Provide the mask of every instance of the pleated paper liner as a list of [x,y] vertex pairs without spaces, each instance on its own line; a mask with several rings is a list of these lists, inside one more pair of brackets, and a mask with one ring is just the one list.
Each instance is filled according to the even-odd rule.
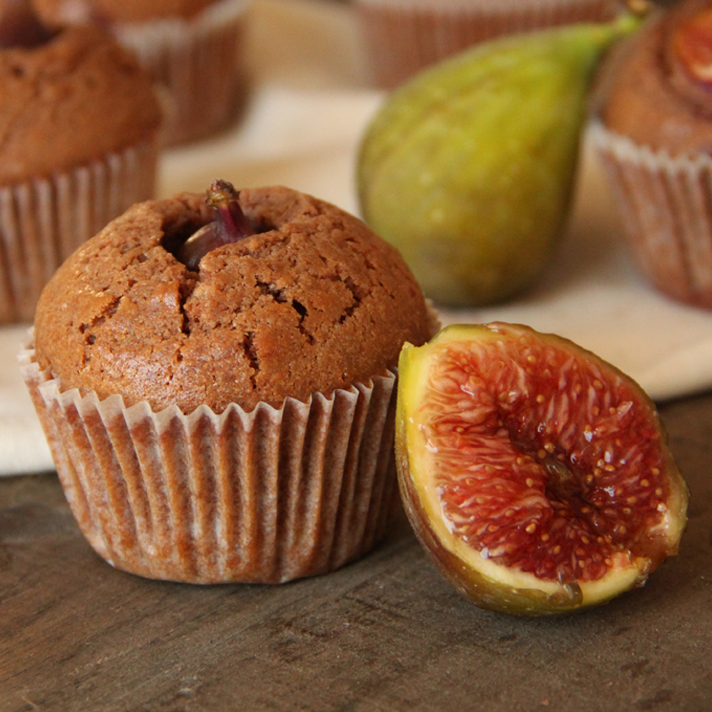
[[575,22],[600,21],[613,18],[618,4],[615,0],[447,0],[355,0],[360,19],[375,82],[381,87],[392,88],[426,67],[475,44],[504,35]]
[[246,0],[220,0],[192,19],[159,19],[150,22],[122,24],[114,29],[118,40],[135,54],[161,88],[166,110],[163,139],[165,145],[174,146],[209,136],[229,126],[236,118],[241,105],[241,95],[245,90],[246,79],[242,66],[243,39],[246,13]]
[[398,504],[394,456],[396,377],[394,373],[336,392],[329,398],[316,393],[307,404],[288,398],[280,410],[262,403],[249,414],[233,403],[219,416],[203,405],[187,416],[174,407],[153,413],[146,402],[126,408],[118,395],[101,401],[93,394],[82,397],[76,389],[62,392],[60,383],[36,364],[32,347],[20,354],[21,369],[49,443],[61,483],[79,527],[95,551],[114,567],[147,577],[197,583],[249,582],[276,583],[329,572],[366,554],[383,536]]
[[155,188],[158,138],[153,136],[141,144],[68,171],[29,181],[0,187],[0,325],[31,320],[42,288],[66,258],[85,241],[133,204],[153,197]]
[[614,197],[621,210],[624,230],[629,240],[632,253],[643,274],[661,292],[672,298],[707,308],[712,308],[712,156],[674,157],[662,151],[655,151],[608,130],[596,120],[591,127],[590,133],[610,180]]

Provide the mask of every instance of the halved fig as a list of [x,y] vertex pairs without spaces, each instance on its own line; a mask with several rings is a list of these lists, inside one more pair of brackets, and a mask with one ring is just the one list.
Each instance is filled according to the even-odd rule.
[[667,437],[652,401],[636,382],[603,360],[562,337],[541,334],[524,325],[496,323],[484,325],[452,325],[422,347],[405,344],[400,357],[396,448],[399,482],[407,514],[418,538],[446,578],[467,597],[483,608],[523,615],[560,614],[599,604],[642,584],[664,559],[676,553],[686,522],[688,490],[667,445]]

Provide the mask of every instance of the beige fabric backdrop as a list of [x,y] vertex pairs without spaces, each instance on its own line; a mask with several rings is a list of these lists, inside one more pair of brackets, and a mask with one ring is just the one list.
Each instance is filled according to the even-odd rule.
[[[361,133],[385,95],[370,87],[367,60],[362,50],[357,23],[350,5],[319,0],[255,0],[251,12],[247,57],[253,86],[243,115],[233,131],[200,144],[170,151],[162,159],[159,194],[168,195],[184,190],[203,191],[214,177],[231,180],[237,187],[282,184],[316,195],[358,214],[354,183],[355,162]],[[542,331],[559,333],[598,353],[638,380],[659,401],[712,387],[712,313],[674,303],[648,288],[629,260],[616,210],[596,157],[586,144],[583,156],[576,205],[570,228],[549,271],[536,289],[510,305],[479,310],[442,311],[444,323],[501,320],[526,323]],[[17,370],[16,356],[29,324],[0,329],[0,475],[52,469],[51,459]]]

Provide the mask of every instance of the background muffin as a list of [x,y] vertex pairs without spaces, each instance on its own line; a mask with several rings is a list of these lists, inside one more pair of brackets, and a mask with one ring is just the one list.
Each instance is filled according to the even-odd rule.
[[198,14],[215,2],[215,0],[89,0],[78,2],[74,0],[32,0],[36,11],[44,18],[53,20],[57,23],[64,24],[74,21],[120,22],[137,22],[160,18],[169,18],[174,17],[188,19]]
[[394,87],[425,67],[460,51],[476,43],[503,35],[574,22],[607,20],[613,17],[619,6],[618,0],[448,0],[354,0],[359,13],[375,81],[382,87]]
[[176,258],[182,244],[212,218],[201,196],[191,195],[134,206],[69,258],[44,291],[35,322],[36,352],[28,357],[26,377],[77,521],[94,548],[115,566],[147,576],[200,582],[233,581],[275,582],[328,571],[367,552],[383,534],[397,499],[393,458],[394,370],[403,341],[422,344],[432,333],[432,322],[419,288],[399,254],[355,218],[326,203],[285,188],[242,190],[239,201],[255,234],[207,253],[194,271]]
[[36,12],[45,23],[54,26],[81,23],[96,23],[109,29],[125,47],[133,51],[163,91],[166,107],[166,118],[163,136],[165,144],[174,145],[205,138],[227,127],[236,119],[244,86],[241,56],[246,0],[128,0],[32,0]]
[[629,237],[635,258],[648,279],[661,291],[672,297],[708,308],[712,307],[712,184],[712,86],[704,62],[698,63],[712,37],[712,3],[708,0],[687,0],[669,9],[656,12],[637,35],[611,55],[602,72],[593,134],[609,173],[616,198],[623,212],[625,229]]
[[0,48],[0,308],[0,324],[31,319],[42,287],[59,265],[76,247],[135,202],[153,196],[161,113],[150,78],[130,54],[99,28],[75,28],[56,32],[37,45]]

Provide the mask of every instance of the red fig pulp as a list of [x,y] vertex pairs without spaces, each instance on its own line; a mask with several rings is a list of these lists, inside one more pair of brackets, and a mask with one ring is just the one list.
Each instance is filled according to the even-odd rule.
[[665,558],[676,553],[686,522],[688,490],[667,446],[665,433],[652,402],[636,382],[593,354],[558,336],[540,334],[523,325],[499,324],[449,326],[424,347],[404,346],[399,371],[397,454],[400,484],[406,510],[419,538],[447,578],[478,605],[489,609],[529,615],[570,611],[601,603],[643,583]]

